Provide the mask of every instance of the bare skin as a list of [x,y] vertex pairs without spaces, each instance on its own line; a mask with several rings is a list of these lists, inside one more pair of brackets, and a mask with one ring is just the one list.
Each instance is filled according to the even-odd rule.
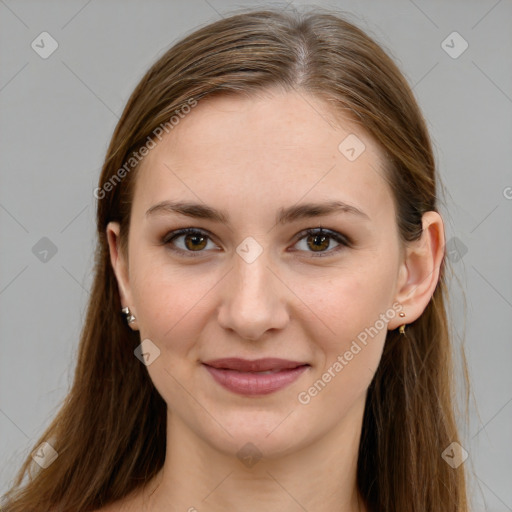
[[[360,127],[345,119],[338,127],[328,121],[329,107],[307,93],[273,91],[253,99],[222,97],[203,101],[147,155],[139,171],[132,208],[127,258],[118,248],[119,224],[112,222],[107,228],[112,265],[117,277],[123,306],[128,306],[137,320],[130,326],[160,349],[160,354],[146,369],[168,407],[167,453],[163,469],[147,488],[105,508],[101,512],[236,511],[301,512],[367,512],[356,486],[356,467],[366,392],[379,363],[387,331],[418,319],[428,304],[437,285],[444,247],[444,229],[441,217],[433,211],[424,214],[422,240],[401,246],[391,191],[383,176],[383,156],[378,146]],[[233,393],[216,383],[200,362],[230,356],[252,359],[277,356],[311,365],[293,384],[265,396],[250,397]],[[338,212],[276,224],[275,217],[281,207],[340,200],[363,211],[364,215]],[[161,201],[188,201],[225,211],[229,224],[167,212],[146,214],[147,210]],[[350,134],[355,134],[367,148],[352,162],[337,147]],[[235,251],[248,236],[263,250],[250,264]],[[194,244],[194,235],[183,235],[166,244],[161,241],[170,231],[192,227],[206,237],[199,249]],[[352,244],[344,245],[331,236],[323,244],[303,230],[320,228],[346,236]],[[251,442],[262,457],[251,468],[241,462],[237,454]],[[354,339],[372,325],[379,329],[355,355]],[[320,378],[326,384],[317,394],[307,392]],[[334,364],[341,354],[344,362],[340,371]],[[397,306],[407,315],[400,319]]]

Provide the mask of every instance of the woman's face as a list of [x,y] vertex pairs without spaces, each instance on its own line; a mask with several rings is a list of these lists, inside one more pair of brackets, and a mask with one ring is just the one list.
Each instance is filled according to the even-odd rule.
[[[116,270],[124,305],[129,305],[146,346],[149,375],[170,409],[171,418],[211,446],[231,455],[250,442],[269,458],[298,450],[335,431],[359,429],[366,392],[378,365],[388,329],[401,325],[396,299],[402,265],[392,194],[383,178],[382,155],[375,143],[356,125],[348,121],[338,128],[328,122],[329,108],[309,94],[277,92],[260,98],[220,97],[202,101],[146,156],[138,173],[132,208],[128,248],[129,264],[120,256]],[[278,358],[306,365],[302,370],[282,370],[273,375],[235,374],[235,370],[218,371],[233,383],[230,389],[219,383],[205,362],[223,358],[259,359]],[[165,203],[187,203],[188,216],[161,205]],[[192,227],[196,232],[171,239],[174,231]],[[325,205],[336,202],[350,206],[322,212]],[[283,388],[275,384],[280,377],[287,383]],[[117,225],[111,224],[108,231],[116,232]]]

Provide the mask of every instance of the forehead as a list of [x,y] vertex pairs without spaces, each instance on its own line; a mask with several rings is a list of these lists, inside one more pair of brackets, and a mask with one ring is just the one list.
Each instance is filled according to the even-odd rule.
[[251,98],[236,96],[220,96],[200,101],[149,153],[144,159],[138,173],[133,207],[143,211],[159,201],[184,199],[199,200],[218,208],[240,207],[246,210],[251,206],[268,207],[274,211],[279,207],[304,200],[339,199],[358,206],[373,218],[379,216],[386,209],[393,211],[391,191],[385,179],[384,156],[380,148],[359,125],[338,115],[334,118],[328,104],[304,92],[267,92]]

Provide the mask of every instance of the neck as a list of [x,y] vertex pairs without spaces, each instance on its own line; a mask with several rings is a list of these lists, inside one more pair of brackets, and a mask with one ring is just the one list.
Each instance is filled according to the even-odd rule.
[[159,511],[219,512],[229,510],[280,512],[295,512],[300,509],[318,512],[367,512],[356,486],[357,460],[364,406],[363,396],[341,423],[307,446],[280,456],[248,459],[244,465],[235,453],[226,453],[217,449],[200,437],[172,413],[168,413],[166,460],[162,469],[148,487],[142,510]]

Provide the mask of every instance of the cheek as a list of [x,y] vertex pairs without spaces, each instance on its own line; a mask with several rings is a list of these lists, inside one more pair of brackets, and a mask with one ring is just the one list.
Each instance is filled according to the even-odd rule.
[[215,287],[220,278],[217,273],[205,270],[201,276],[193,265],[180,267],[170,264],[161,253],[156,257],[141,253],[139,257],[134,257],[131,281],[135,304],[139,319],[139,325],[141,337],[150,339],[163,348],[175,352],[180,352],[185,350],[197,340],[205,321],[203,312],[208,301],[208,291]]
[[301,296],[305,298],[304,302],[309,306],[314,314],[312,320],[318,327],[317,336],[322,332],[324,340],[324,349],[326,353],[338,352],[345,349],[359,335],[377,324],[377,329],[385,335],[386,327],[380,320],[381,314],[385,314],[390,307],[394,283],[393,276],[393,268],[390,261],[379,259],[381,261],[367,262],[358,269],[342,268],[337,272],[330,269],[329,278],[304,281],[300,289]]
[[[321,403],[336,412],[334,416],[345,413],[367,389],[379,364],[387,333],[387,323],[394,317],[395,311],[390,307],[394,288],[394,270],[392,258],[380,257],[362,261],[359,267],[340,268],[340,272],[330,272],[328,280],[316,279],[312,281],[304,281],[301,291],[315,315],[311,315],[311,320],[309,336],[315,341],[319,364],[310,381],[311,388],[303,390],[302,403],[309,400],[314,403],[311,412]],[[322,395],[319,401],[314,397]]]
[[[298,398],[299,403],[306,404],[310,413],[325,415],[325,410],[331,410],[330,419],[342,417],[361,398],[370,384],[379,364],[387,333],[387,321],[391,320],[394,310],[388,308],[391,286],[388,278],[383,278],[376,273],[367,272],[359,274],[341,277],[335,280],[330,280],[329,286],[323,288],[323,292],[316,286],[304,292],[313,311],[310,335],[317,350],[318,365],[311,377],[307,387],[301,390],[302,394]],[[313,322],[317,329],[313,329]],[[382,320],[382,314],[386,320]]]

